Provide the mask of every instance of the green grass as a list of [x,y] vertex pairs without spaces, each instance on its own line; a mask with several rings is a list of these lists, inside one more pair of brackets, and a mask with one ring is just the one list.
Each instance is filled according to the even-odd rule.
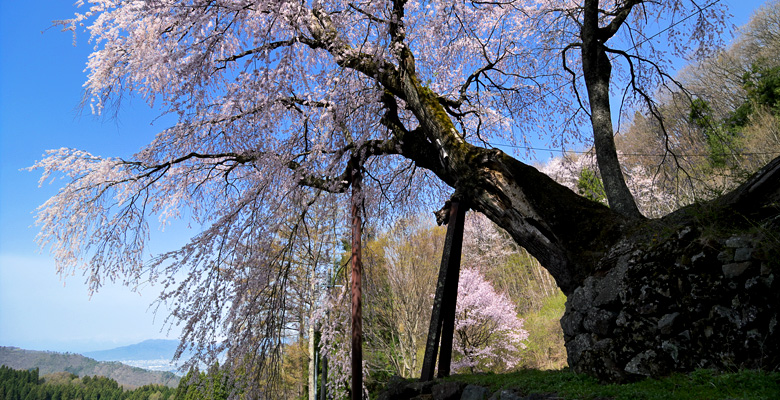
[[566,296],[559,291],[556,295],[546,298],[540,309],[524,315],[524,329],[529,332],[529,337],[526,341],[527,347],[522,354],[521,366],[530,369],[559,369],[566,366],[566,353],[560,321],[565,309]]
[[565,399],[576,399],[585,400],[590,399],[641,400],[664,399],[693,400],[712,399],[780,399],[780,372],[744,371],[733,373],[719,373],[708,370],[700,370],[687,374],[677,374],[661,379],[650,379],[628,384],[599,384],[595,379],[574,373],[566,369],[553,371],[525,370],[508,374],[464,375],[456,375],[448,379],[488,387],[492,390],[507,389],[515,389],[526,395],[536,393],[554,393]]

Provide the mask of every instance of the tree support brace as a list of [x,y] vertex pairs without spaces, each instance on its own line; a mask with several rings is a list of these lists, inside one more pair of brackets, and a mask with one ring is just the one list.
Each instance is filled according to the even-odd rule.
[[468,205],[455,194],[445,207],[437,213],[437,222],[447,224],[448,226],[437,285],[421,375],[421,381],[429,381],[433,379],[435,361],[441,337],[441,348],[439,356],[438,377],[444,377],[449,376],[451,363],[457,295],[465,215]]
[[352,170],[351,226],[352,232],[351,251],[351,265],[352,329],[352,352],[351,363],[352,371],[351,394],[352,400],[358,400],[363,398],[362,347],[363,336],[362,327],[362,305],[361,301],[362,289],[362,266],[361,247],[362,225],[361,208],[363,196],[362,189],[362,169],[358,167]]

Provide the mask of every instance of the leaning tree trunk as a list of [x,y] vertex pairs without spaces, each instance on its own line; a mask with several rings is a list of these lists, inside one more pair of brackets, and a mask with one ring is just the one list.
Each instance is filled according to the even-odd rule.
[[[466,198],[473,210],[480,211],[505,230],[549,271],[568,298],[566,315],[562,319],[570,367],[609,380],[624,380],[702,366],[718,368],[749,367],[777,368],[780,358],[780,346],[771,346],[778,340],[778,284],[774,278],[778,268],[778,195],[780,161],[776,160],[749,183],[717,201],[689,207],[658,221],[625,217],[635,213],[611,209],[583,198],[536,170],[497,150],[474,147],[458,132],[442,103],[448,101],[420,83],[411,51],[404,46],[401,28],[393,35],[397,41],[398,65],[351,57],[350,49],[338,41],[327,16],[321,15],[311,33],[323,42],[341,65],[359,71],[382,85],[386,92],[381,100],[386,111],[382,121],[394,137],[390,141],[365,144],[368,155],[399,154],[431,172]],[[628,0],[606,27],[594,26],[596,39],[582,46],[595,46],[596,69],[604,67],[604,42],[617,32],[637,2]],[[409,131],[398,115],[398,99],[414,115],[417,125]],[[585,6],[598,9],[598,2],[588,0]]]
[[777,369],[780,364],[779,330],[780,283],[774,278],[780,267],[780,158],[775,160],[748,182],[733,192],[711,202],[690,206],[659,220],[633,219],[577,195],[531,167],[519,162],[499,151],[483,149],[461,143],[449,148],[446,167],[431,166],[434,172],[470,199],[471,208],[482,212],[504,229],[549,271],[568,298],[566,312],[562,320],[569,364],[573,370],[590,374],[606,381],[623,381],[704,367],[725,370],[740,368]]

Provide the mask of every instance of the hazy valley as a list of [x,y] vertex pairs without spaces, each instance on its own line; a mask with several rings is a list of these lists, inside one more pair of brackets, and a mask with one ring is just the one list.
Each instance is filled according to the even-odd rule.
[[80,376],[104,376],[115,380],[124,388],[133,388],[153,384],[177,387],[180,377],[177,373],[177,366],[170,362],[178,342],[171,340],[149,340],[137,344],[118,348],[81,354],[26,350],[14,347],[0,347],[0,364],[16,369],[23,370],[38,368],[41,375],[63,372],[67,372]]

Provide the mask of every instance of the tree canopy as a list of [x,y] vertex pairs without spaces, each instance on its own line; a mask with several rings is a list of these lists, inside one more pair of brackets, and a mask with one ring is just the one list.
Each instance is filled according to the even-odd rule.
[[[128,160],[103,157],[72,149],[53,150],[35,166],[43,170],[42,182],[52,175],[65,175],[69,182],[38,211],[42,245],[51,245],[61,272],[84,267],[93,290],[105,279],[119,279],[131,284],[147,279],[163,281],[163,299],[173,302],[173,318],[185,325],[183,340],[214,356],[225,348],[235,364],[261,365],[267,354],[268,338],[283,332],[284,322],[272,324],[274,312],[285,308],[278,294],[284,290],[297,249],[310,238],[307,227],[331,214],[357,167],[366,173],[364,205],[377,216],[391,207],[434,208],[453,187],[470,200],[470,206],[489,217],[546,267],[566,294],[588,276],[628,220],[642,219],[624,181],[615,149],[610,89],[623,94],[625,102],[653,107],[650,96],[658,85],[675,85],[667,72],[669,54],[697,57],[708,53],[720,42],[725,8],[719,3],[584,0],[580,2],[546,0],[429,2],[425,1],[292,1],[164,0],[130,1],[92,0],[61,25],[77,34],[85,27],[96,50],[89,58],[86,103],[98,114],[119,106],[124,96],[137,95],[179,119]],[[609,208],[583,198],[493,146],[502,143],[527,146],[538,137],[558,147],[593,139]],[[203,227],[188,244],[148,261],[146,252],[150,214],[166,221],[187,215]]]

